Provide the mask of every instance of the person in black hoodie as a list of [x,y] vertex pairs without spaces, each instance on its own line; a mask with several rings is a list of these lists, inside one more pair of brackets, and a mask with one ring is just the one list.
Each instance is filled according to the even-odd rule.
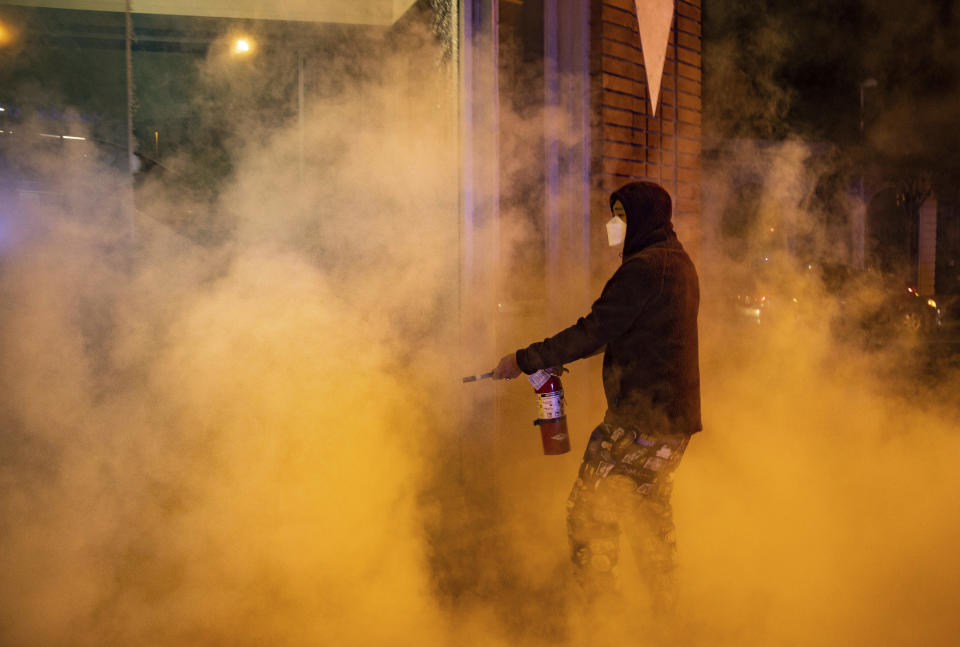
[[670,499],[673,474],[692,434],[701,430],[697,320],[699,304],[699,290],[696,269],[674,232],[671,221],[672,208],[669,193],[653,182],[630,182],[611,195],[610,203],[614,216],[607,228],[615,245],[616,218],[626,216],[622,261],[587,315],[555,335],[504,356],[494,371],[495,379],[508,379],[552,368],[603,352],[603,385],[608,406],[603,422],[593,431],[567,505],[568,536],[576,574],[589,595],[615,590],[613,570],[618,560],[619,531],[627,532],[643,577],[657,605],[671,604],[675,542]]

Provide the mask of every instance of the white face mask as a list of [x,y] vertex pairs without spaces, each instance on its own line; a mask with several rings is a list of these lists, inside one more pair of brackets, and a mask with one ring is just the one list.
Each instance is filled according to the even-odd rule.
[[606,225],[609,246],[614,247],[621,245],[624,242],[626,233],[625,210],[620,201],[616,201],[612,207],[613,215]]

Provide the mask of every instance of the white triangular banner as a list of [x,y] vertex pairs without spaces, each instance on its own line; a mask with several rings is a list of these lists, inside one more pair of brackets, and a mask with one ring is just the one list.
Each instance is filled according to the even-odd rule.
[[655,116],[659,100],[662,79],[670,33],[675,11],[675,0],[635,0],[639,31],[653,116]]

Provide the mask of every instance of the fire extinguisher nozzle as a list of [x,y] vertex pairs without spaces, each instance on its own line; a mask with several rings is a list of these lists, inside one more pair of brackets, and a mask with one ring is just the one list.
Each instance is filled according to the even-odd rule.
[[487,373],[476,375],[467,376],[462,378],[462,383],[468,383],[475,382],[480,380],[492,378],[493,376],[493,371]]

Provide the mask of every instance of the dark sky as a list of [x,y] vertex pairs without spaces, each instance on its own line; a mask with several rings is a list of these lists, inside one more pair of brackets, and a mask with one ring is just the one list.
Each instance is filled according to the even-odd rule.
[[790,133],[847,146],[860,143],[860,85],[867,79],[876,79],[876,87],[864,87],[865,142],[872,155],[919,164],[938,158],[940,167],[960,168],[956,158],[960,145],[955,124],[960,116],[960,46],[958,42],[960,10],[957,0],[707,0],[704,4],[705,95],[709,128],[718,136],[784,137]]

